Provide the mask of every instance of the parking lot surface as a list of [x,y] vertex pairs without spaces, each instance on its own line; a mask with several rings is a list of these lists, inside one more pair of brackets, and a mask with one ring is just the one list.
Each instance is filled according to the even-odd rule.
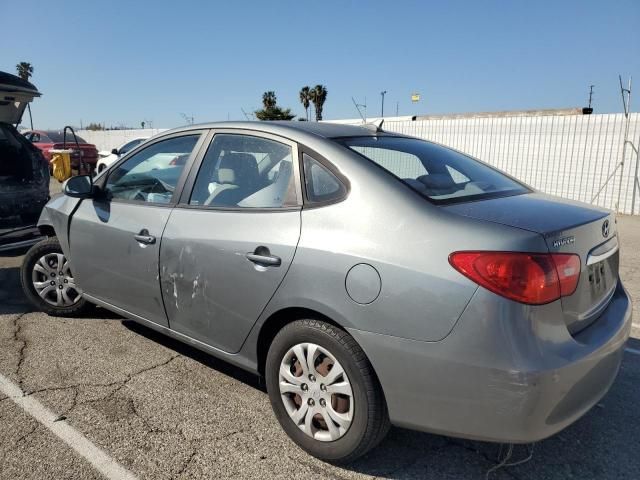
[[[267,395],[256,377],[99,308],[90,318],[62,319],[32,311],[19,288],[20,255],[0,258],[0,379],[4,377],[34,402],[24,407],[0,392],[0,479],[45,478],[101,478],[102,470],[69,445],[35,419],[32,411],[53,415],[59,428],[71,430],[86,444],[100,450],[112,462],[138,478],[383,478],[402,479],[483,478],[496,463],[500,445],[462,440],[394,428],[379,447],[355,463],[341,468],[320,462],[301,451],[285,436],[272,414]],[[640,329],[634,326],[618,379],[608,394],[591,412],[565,431],[535,445],[532,459],[524,464],[491,472],[489,479],[566,479],[637,478],[640,467],[637,442],[640,419],[637,408],[640,403]],[[621,217],[618,222],[622,241],[621,275],[635,301],[635,321],[640,321],[640,217]],[[512,460],[525,458],[527,446],[516,446]]]

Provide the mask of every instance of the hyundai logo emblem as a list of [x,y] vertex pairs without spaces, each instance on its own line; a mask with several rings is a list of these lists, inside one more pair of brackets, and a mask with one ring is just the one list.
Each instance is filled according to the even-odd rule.
[[604,238],[608,237],[609,233],[609,221],[607,220],[605,220],[602,225],[602,234]]

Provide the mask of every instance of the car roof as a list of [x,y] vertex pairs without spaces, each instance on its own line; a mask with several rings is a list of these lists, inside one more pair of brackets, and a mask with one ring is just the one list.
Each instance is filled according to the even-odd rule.
[[229,122],[214,122],[191,125],[174,129],[162,133],[174,133],[178,132],[205,128],[209,129],[220,128],[240,129],[255,130],[270,133],[283,135],[308,134],[329,139],[333,138],[363,136],[375,136],[388,135],[401,136],[398,134],[385,132],[377,129],[375,125],[369,124],[359,126],[343,124],[323,122],[291,121],[233,121]]

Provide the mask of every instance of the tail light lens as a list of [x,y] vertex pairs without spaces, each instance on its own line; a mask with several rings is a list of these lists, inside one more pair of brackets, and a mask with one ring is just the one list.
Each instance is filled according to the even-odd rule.
[[580,275],[580,260],[578,255],[572,254],[557,254],[479,251],[464,251],[452,253],[449,257],[450,264],[461,273],[479,285],[499,295],[522,303],[536,305],[545,304],[575,293]]

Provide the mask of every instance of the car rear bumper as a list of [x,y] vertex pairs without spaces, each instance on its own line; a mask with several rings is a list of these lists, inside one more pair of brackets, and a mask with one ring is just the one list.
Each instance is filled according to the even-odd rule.
[[595,323],[572,337],[560,320],[559,305],[528,307],[501,299],[489,292],[478,290],[451,334],[442,341],[430,343],[354,330],[349,330],[371,360],[385,393],[392,423],[399,426],[452,436],[508,443],[529,443],[551,436],[580,418],[604,396],[616,377],[631,327],[632,305],[625,288],[619,283],[611,303]]

